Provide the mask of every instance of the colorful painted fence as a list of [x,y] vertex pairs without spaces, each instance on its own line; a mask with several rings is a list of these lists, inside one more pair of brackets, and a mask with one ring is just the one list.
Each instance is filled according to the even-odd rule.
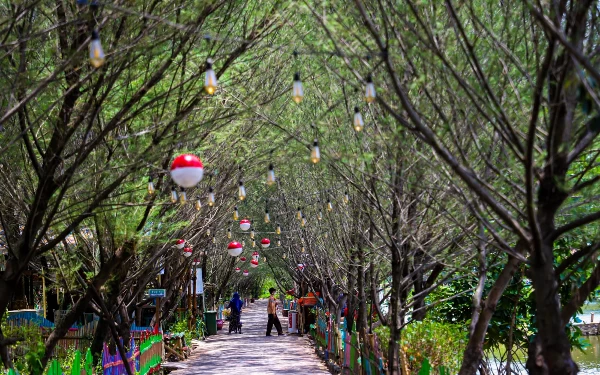
[[92,355],[90,350],[88,348],[82,367],[81,352],[76,350],[73,361],[70,367],[70,372],[63,372],[59,363],[57,360],[53,360],[48,368],[47,375],[61,375],[65,374],[76,375],[93,375],[93,368]]
[[125,366],[130,366],[132,372],[141,375],[151,374],[157,372],[161,366],[164,348],[162,332],[154,333],[137,331],[139,334],[139,346],[133,336],[131,339],[129,350],[126,354],[126,361],[122,359],[118,351],[112,356],[108,347],[105,343],[103,351],[102,358],[103,375],[122,375],[127,374]]

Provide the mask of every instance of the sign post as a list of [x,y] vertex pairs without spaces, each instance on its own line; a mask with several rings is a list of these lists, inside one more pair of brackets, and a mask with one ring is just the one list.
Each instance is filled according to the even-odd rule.
[[160,326],[160,306],[161,298],[167,297],[166,296],[166,289],[148,289],[147,293],[150,298],[154,298],[155,302],[155,332],[158,332],[158,330]]

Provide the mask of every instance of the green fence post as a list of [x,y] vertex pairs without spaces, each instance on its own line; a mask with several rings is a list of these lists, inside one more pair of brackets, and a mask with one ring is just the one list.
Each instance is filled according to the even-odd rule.
[[89,347],[86,353],[84,369],[86,374],[87,375],[92,375],[93,363],[93,359],[92,355],[91,350]]
[[53,360],[51,363],[50,367],[47,374],[50,375],[62,375],[62,370],[61,370],[59,362],[57,360]]
[[79,350],[78,349],[75,353],[73,361],[71,368],[71,375],[81,375],[81,354]]

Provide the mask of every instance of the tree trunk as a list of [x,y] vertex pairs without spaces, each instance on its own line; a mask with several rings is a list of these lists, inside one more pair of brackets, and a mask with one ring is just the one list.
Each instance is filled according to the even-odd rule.
[[[0,277],[0,320],[3,320],[14,291],[15,289],[16,281],[10,280],[5,280]],[[0,345],[0,357],[2,361],[5,368],[12,368],[12,361],[9,355],[8,350],[8,345]],[[4,340],[5,337],[0,327],[0,340]]]
[[400,251],[396,243],[392,245],[392,260],[391,264],[392,268],[392,285],[390,297],[390,307],[391,312],[389,321],[390,325],[390,334],[388,356],[388,361],[389,375],[401,375],[399,356],[399,343],[401,335],[402,320],[400,315],[401,309],[400,301],[402,273],[403,269],[400,255]]

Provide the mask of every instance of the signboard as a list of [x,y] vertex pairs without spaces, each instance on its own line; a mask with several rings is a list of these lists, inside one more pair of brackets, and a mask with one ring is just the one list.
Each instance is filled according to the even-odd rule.
[[196,294],[204,294],[203,285],[202,274],[202,270],[201,268],[197,268],[196,271]]
[[166,289],[149,289],[148,292],[148,296],[151,298],[164,298],[166,295]]

